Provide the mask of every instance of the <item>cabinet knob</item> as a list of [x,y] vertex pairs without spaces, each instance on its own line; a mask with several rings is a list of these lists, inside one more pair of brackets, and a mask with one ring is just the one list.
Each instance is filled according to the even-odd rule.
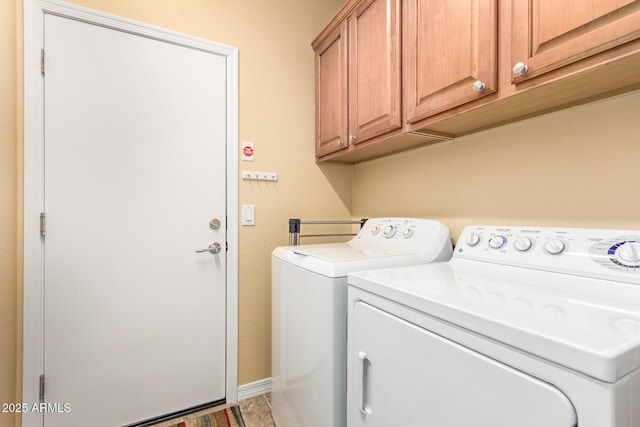
[[485,83],[479,80],[476,80],[473,85],[473,91],[478,92],[480,93],[485,91],[486,87]]
[[514,65],[514,66],[512,70],[514,74],[521,75],[519,76],[525,75],[528,71],[529,70],[527,65],[523,62],[519,62]]
[[357,139],[358,138],[354,135],[350,135],[349,138],[349,139],[351,143],[355,143]]
[[337,143],[339,147],[343,147],[344,146],[344,142],[341,138]]

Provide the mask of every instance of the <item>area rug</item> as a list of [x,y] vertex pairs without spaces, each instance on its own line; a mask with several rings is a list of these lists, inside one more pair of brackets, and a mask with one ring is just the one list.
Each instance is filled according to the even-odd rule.
[[246,427],[239,408],[238,406],[230,406],[230,407],[208,414],[203,415],[169,426],[172,427]]

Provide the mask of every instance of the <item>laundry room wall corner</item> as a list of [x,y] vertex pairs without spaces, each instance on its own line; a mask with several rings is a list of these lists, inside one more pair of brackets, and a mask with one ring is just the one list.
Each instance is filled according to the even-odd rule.
[[278,182],[241,180],[239,188],[240,204],[255,205],[255,226],[240,226],[240,300],[239,385],[247,384],[271,376],[271,253],[275,247],[288,244],[288,218],[351,219],[351,166],[322,169],[315,164],[314,145],[314,62],[311,41],[341,6],[342,1],[289,0],[273,4],[259,16],[250,15],[250,27],[270,41],[267,46],[256,40],[239,44],[241,69],[240,84],[241,123],[240,141],[254,141],[255,153],[253,162],[240,160],[239,170],[278,172]]

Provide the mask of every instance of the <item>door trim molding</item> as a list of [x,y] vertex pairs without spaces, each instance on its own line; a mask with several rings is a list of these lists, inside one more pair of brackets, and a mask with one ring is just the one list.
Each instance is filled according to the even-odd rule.
[[[43,309],[43,247],[40,235],[40,212],[44,212],[44,179],[43,172],[44,150],[44,83],[40,69],[40,55],[44,39],[43,23],[45,14],[52,14],[179,45],[217,54],[226,58],[227,76],[226,204],[228,249],[227,256],[226,311],[226,401],[234,404],[238,399],[238,197],[238,49],[221,44],[55,0],[24,0],[24,235],[22,350],[22,402],[31,404],[39,402],[39,378],[43,371],[44,358],[43,353],[44,328]],[[39,413],[26,413],[22,415],[22,425],[41,425],[43,418]]]

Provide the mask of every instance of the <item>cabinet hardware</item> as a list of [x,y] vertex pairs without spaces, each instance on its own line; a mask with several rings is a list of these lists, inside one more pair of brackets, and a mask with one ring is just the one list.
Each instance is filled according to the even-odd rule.
[[520,75],[520,76],[524,75],[529,71],[528,67],[525,63],[521,62],[517,62],[514,66],[512,70],[514,74]]
[[483,82],[479,80],[476,80],[473,85],[472,87],[474,92],[480,92],[478,93],[484,92],[486,88],[486,84]]

